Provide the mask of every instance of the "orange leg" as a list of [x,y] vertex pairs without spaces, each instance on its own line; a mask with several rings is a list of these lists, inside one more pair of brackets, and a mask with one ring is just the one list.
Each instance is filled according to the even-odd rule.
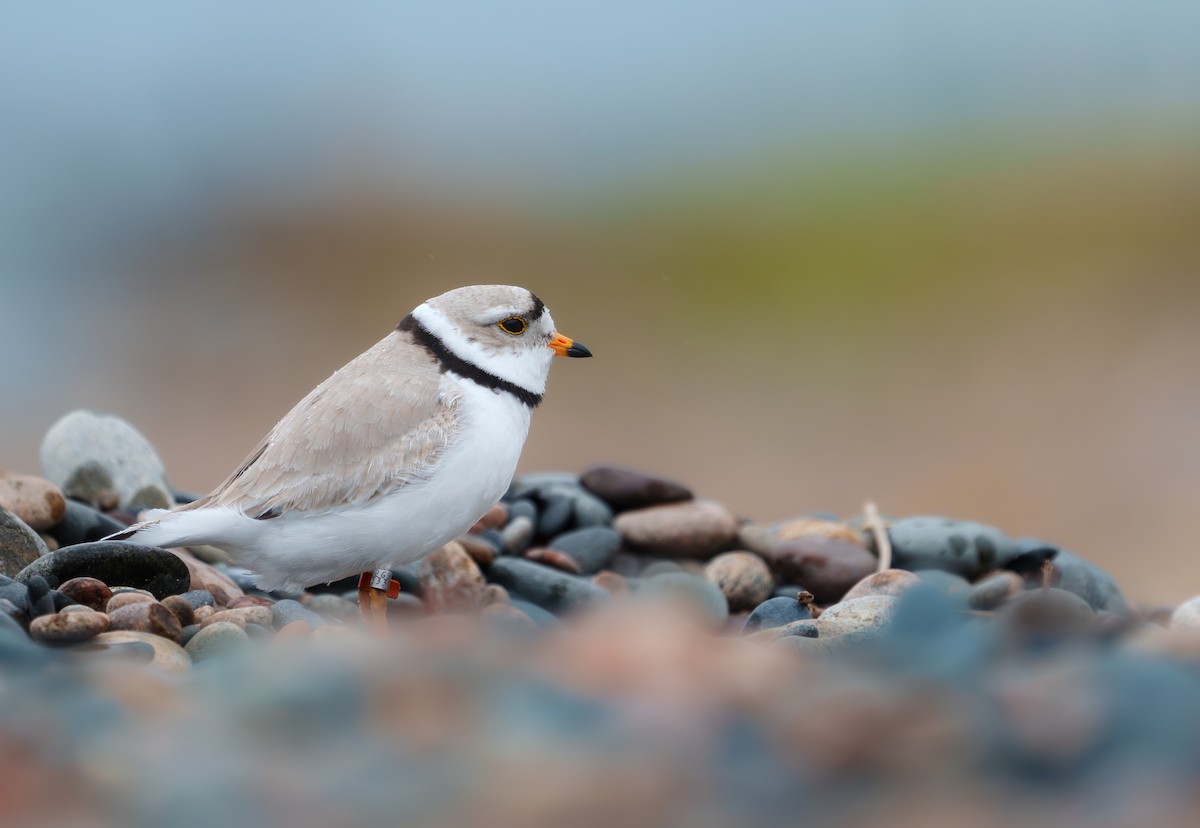
[[365,572],[361,574],[358,587],[359,609],[367,629],[373,634],[382,636],[388,633],[387,610],[387,599],[398,597],[400,584],[392,579],[390,569],[378,569],[371,573]]

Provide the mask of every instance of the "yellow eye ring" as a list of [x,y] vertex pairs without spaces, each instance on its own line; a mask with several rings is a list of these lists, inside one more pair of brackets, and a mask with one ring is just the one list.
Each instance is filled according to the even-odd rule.
[[523,318],[515,316],[511,316],[497,323],[499,328],[512,335],[518,335],[524,333],[527,328],[527,323]]

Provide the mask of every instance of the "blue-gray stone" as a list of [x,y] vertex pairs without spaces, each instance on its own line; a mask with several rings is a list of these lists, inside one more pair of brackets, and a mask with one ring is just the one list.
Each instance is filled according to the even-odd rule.
[[990,570],[1003,567],[1020,553],[1017,542],[993,527],[971,521],[922,516],[899,519],[889,524],[888,533],[892,546],[893,566],[911,571],[929,569],[943,570],[973,581]]
[[545,501],[538,520],[537,535],[543,537],[551,537],[560,533],[565,530],[572,517],[572,501],[564,496],[554,496]]
[[1130,615],[1129,605],[1111,575],[1097,566],[1062,548],[1033,538],[1023,538],[1018,542],[1022,553],[1019,563],[1013,568],[1025,577],[1030,585],[1037,586],[1041,580],[1040,564],[1045,560],[1050,560],[1058,574],[1056,586],[1081,597],[1095,610],[1105,610],[1120,615]]
[[560,624],[558,618],[550,612],[535,604],[519,599],[511,599],[509,605],[519,610],[531,618],[538,627],[545,628],[551,628]]
[[743,627],[743,633],[750,633],[765,629],[780,627],[793,622],[812,619],[811,606],[798,601],[793,593],[792,597],[773,597],[759,604],[747,617]]
[[496,559],[487,572],[488,579],[503,586],[511,593],[515,593],[528,601],[555,613],[568,611],[602,602],[608,599],[608,593],[588,580],[528,560],[510,557],[502,557]]
[[193,610],[203,606],[215,606],[215,600],[213,595],[206,590],[200,589],[184,592],[179,596],[183,598],[192,606]]
[[621,546],[621,538],[618,532],[606,526],[592,526],[563,533],[552,539],[547,545],[568,555],[578,564],[582,573],[589,575],[598,572],[607,566]]
[[287,624],[297,620],[306,622],[311,628],[315,629],[328,623],[324,617],[304,606],[298,601],[291,599],[284,599],[274,603],[271,608],[273,625],[276,629],[280,629]]
[[612,523],[614,516],[612,508],[601,499],[585,491],[581,490],[570,496],[575,525],[581,528],[590,527],[607,526]]
[[15,576],[18,581],[29,583],[32,577],[41,576],[54,586],[76,577],[93,577],[109,585],[130,586],[148,590],[158,599],[187,591],[190,581],[190,573],[183,561],[173,554],[160,548],[120,541],[100,541],[60,548],[30,564]]
[[640,594],[676,596],[693,602],[715,626],[722,624],[728,617],[729,612],[727,599],[719,587],[704,577],[687,572],[665,572],[643,580],[636,585]]
[[538,509],[532,500],[525,498],[520,498],[508,502],[509,514],[510,521],[520,516],[526,517],[536,525],[538,517]]
[[924,584],[937,590],[950,597],[960,597],[965,604],[967,594],[971,590],[971,585],[964,577],[939,569],[924,569],[913,572],[920,580]]

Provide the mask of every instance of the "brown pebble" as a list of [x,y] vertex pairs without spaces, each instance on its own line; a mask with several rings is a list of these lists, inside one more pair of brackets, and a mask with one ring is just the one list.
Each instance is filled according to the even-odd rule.
[[502,586],[498,584],[488,584],[484,591],[484,601],[485,605],[501,604],[509,604],[511,599],[507,590]]
[[312,633],[312,628],[305,620],[299,619],[288,623],[279,629],[274,639],[276,641],[287,641],[308,638]]
[[592,582],[613,595],[622,594],[628,591],[628,582],[625,577],[615,572],[609,570],[605,570],[598,573],[592,577]]
[[113,594],[106,604],[105,611],[110,614],[119,609],[134,604],[155,601],[154,597],[141,592],[131,591],[126,592],[120,592]]
[[103,582],[95,578],[87,577],[77,577],[66,581],[58,587],[58,591],[80,604],[87,606],[94,610],[100,611],[105,609],[112,595],[111,589]]
[[227,609],[216,612],[203,622],[200,626],[205,626],[222,621],[231,622],[244,629],[247,623],[253,623],[265,626],[270,626],[272,621],[272,614],[270,608],[259,606],[250,606],[231,609]]
[[213,606],[207,605],[202,605],[193,609],[193,623],[202,625],[217,612]]
[[776,541],[785,541],[808,536],[818,536],[839,539],[865,547],[864,538],[859,531],[848,525],[840,522],[814,518],[797,518],[792,520],[779,523],[772,527],[772,535]]
[[123,606],[109,613],[110,629],[116,631],[128,631],[148,633],[168,639],[178,644],[182,641],[182,626],[174,613],[156,601],[148,601]]
[[29,632],[33,639],[47,644],[70,644],[89,640],[109,629],[109,619],[107,615],[82,607],[78,608],[83,611],[65,612],[44,615],[36,618],[30,624]]
[[777,575],[783,582],[797,583],[814,594],[818,603],[827,604],[839,601],[845,593],[859,581],[874,572],[879,561],[863,547],[840,538],[817,535],[809,535],[778,543],[771,551],[769,562]]
[[572,557],[556,549],[541,547],[535,547],[526,551],[525,558],[551,567],[577,575],[581,574],[580,566]]
[[33,476],[0,472],[0,507],[10,511],[37,532],[51,528],[65,516],[66,504],[64,496],[60,488],[51,482]]
[[161,601],[163,605],[176,615],[182,626],[188,626],[195,623],[195,614],[194,609],[188,601],[181,596],[177,595],[173,595],[165,598]]
[[631,547],[659,555],[705,559],[714,554],[730,548],[737,536],[739,524],[736,516],[725,506],[710,500],[695,500],[650,507],[622,513],[614,520],[613,527]]
[[470,535],[460,537],[456,540],[475,562],[479,566],[484,568],[490,567],[494,560],[496,554],[494,548],[488,543]]
[[889,569],[870,574],[859,581],[849,590],[845,593],[841,600],[846,601],[870,595],[878,595],[895,597],[920,583],[920,579],[910,571],[896,569]]
[[234,609],[251,606],[261,606],[270,607],[275,603],[271,599],[264,596],[256,595],[242,595],[235,598],[228,603],[227,609]]
[[757,555],[744,551],[732,551],[714,557],[704,568],[704,577],[722,590],[731,611],[750,610],[769,598],[774,588],[774,579],[765,561]]
[[484,605],[486,582],[480,567],[460,542],[450,542],[420,562],[419,571],[422,599],[430,612],[451,612],[463,610],[471,610]]
[[39,535],[49,551],[52,552],[57,551],[60,547],[57,539],[53,536],[46,533],[41,533]]
[[508,521],[509,511],[507,505],[502,503],[498,503],[493,506],[473,525],[469,531],[472,534],[478,534],[489,529],[499,529],[506,525]]

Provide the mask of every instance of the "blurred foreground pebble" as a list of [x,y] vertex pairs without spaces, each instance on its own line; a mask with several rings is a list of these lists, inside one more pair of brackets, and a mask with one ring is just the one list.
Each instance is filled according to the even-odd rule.
[[[163,550],[98,540],[126,520],[121,499],[57,502],[54,483],[18,475],[17,494],[39,492],[37,508],[0,490],[0,702],[0,818],[12,825],[210,826],[215,824],[560,826],[565,825],[930,824],[1185,825],[1200,803],[1200,598],[1146,613],[1130,607],[1111,578],[1076,554],[970,521],[918,516],[890,522],[891,567],[880,562],[873,533],[823,514],[758,525],[694,495],[680,483],[629,469],[598,465],[582,476],[553,472],[523,477],[469,535],[395,574],[405,591],[389,605],[390,637],[371,639],[359,627],[353,579],[297,594],[262,593],[249,574],[208,550]],[[112,424],[88,431],[87,456],[118,467],[122,451],[137,450],[144,471],[163,477],[130,431]]]

